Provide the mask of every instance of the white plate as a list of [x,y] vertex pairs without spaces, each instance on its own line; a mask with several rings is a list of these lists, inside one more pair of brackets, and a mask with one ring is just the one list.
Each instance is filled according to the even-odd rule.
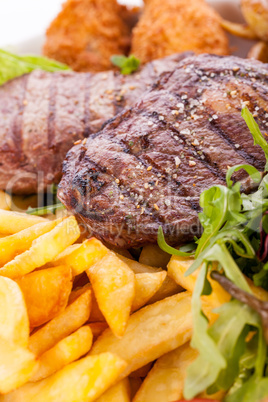
[[[208,3],[214,7],[223,17],[231,21],[236,22],[243,22],[243,18],[240,9],[239,4],[239,0],[208,0]],[[26,53],[33,53],[40,54],[41,52],[43,42],[45,38],[44,33],[39,35],[35,36],[28,40],[23,42],[18,42],[14,47],[13,45],[11,49],[21,54]],[[254,43],[254,41],[250,41],[242,39],[229,35],[230,40],[230,44],[233,54],[242,57],[246,57],[249,50]],[[131,4],[141,4],[141,0],[121,0],[120,3]]]

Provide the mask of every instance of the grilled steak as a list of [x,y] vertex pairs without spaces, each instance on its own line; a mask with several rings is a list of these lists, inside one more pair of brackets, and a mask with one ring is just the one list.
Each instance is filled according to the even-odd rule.
[[140,71],[130,76],[123,76],[113,71],[97,74],[68,72],[60,73],[51,73],[40,71],[36,71],[16,79],[0,87],[0,189],[9,189],[16,193],[28,194],[45,189],[49,184],[58,182],[61,176],[61,166],[67,152],[77,140],[82,139],[99,130],[105,121],[113,117],[124,108],[131,106],[162,72],[172,70],[185,55],[179,54],[161,60],[157,60],[144,66]]
[[[258,170],[263,170],[265,162],[264,154],[259,146],[254,146],[252,137],[241,115],[241,109],[244,102],[253,112],[263,133],[268,129],[268,66],[259,62],[232,57],[223,57],[206,55],[185,58],[173,72],[163,74],[159,82],[132,107],[114,118],[101,132],[88,138],[86,143],[74,147],[70,150],[64,163],[64,173],[59,189],[59,199],[87,225],[94,235],[109,243],[125,247],[138,246],[145,243],[156,242],[158,226],[162,225],[167,240],[174,244],[187,241],[200,234],[200,227],[198,223],[199,199],[201,191],[215,184],[225,184],[225,176],[228,166],[239,164],[253,164]],[[245,174],[240,171],[234,175],[236,180],[244,181],[244,189],[249,189],[249,182],[245,178]]]

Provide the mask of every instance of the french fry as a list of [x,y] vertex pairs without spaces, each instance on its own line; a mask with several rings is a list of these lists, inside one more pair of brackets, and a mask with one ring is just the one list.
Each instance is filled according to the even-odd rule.
[[56,226],[57,222],[45,221],[25,229],[12,235],[7,236],[0,239],[0,266],[2,266],[10,261],[18,255],[30,248],[34,240],[40,236],[52,230]]
[[130,386],[129,379],[125,378],[107,390],[101,397],[96,400],[96,402],[130,402]]
[[118,258],[119,258],[124,262],[132,269],[135,274],[142,273],[150,273],[161,272],[163,271],[162,268],[157,268],[146,265],[131,259],[127,258],[124,256],[117,254]]
[[79,328],[88,320],[90,314],[91,302],[91,291],[88,287],[80,296],[69,305],[67,307],[62,313],[58,315],[30,336],[29,344],[29,348],[35,355],[39,356],[51,348],[61,340],[66,337]]
[[146,401],[163,402],[168,402],[178,400],[183,398],[183,390],[187,367],[193,362],[198,355],[198,352],[190,347],[189,343],[186,344],[162,356],[158,359],[149,373],[143,382],[134,399],[133,402],[142,402]]
[[9,394],[1,397],[1,402],[17,402],[21,401],[42,402],[53,402],[58,401],[63,402],[94,401],[110,387],[115,383],[127,364],[118,357],[110,353],[104,353],[97,356],[89,356],[70,364],[51,376],[41,381],[34,383],[29,383]]
[[124,335],[121,339],[117,338],[110,329],[105,330],[101,336],[96,341],[90,353],[92,355],[109,351],[123,358],[127,363],[127,367],[120,376],[121,379],[127,376],[132,372],[136,370],[166,353],[184,344],[189,341],[192,333],[191,292],[184,292],[165,299],[152,305],[147,306],[131,315]]
[[[10,342],[18,345],[18,346],[26,348],[28,346],[29,336],[29,323],[26,306],[22,292],[20,288],[17,283],[10,279],[4,277],[0,277],[0,307],[1,305],[0,314],[0,336],[4,338]],[[0,363],[1,361],[1,354],[0,356]]]
[[142,379],[137,377],[129,377],[130,386],[131,394],[131,402],[138,391],[142,383]]
[[135,295],[132,306],[132,312],[137,310],[146,304],[159,289],[163,283],[167,274],[165,270],[160,272],[152,273],[141,273],[135,275]]
[[[198,269],[192,274],[186,277],[184,275],[187,270],[193,262],[193,258],[186,258],[173,255],[168,265],[168,275],[172,277],[178,284],[182,286],[189,291],[193,292],[195,284],[199,271]],[[202,298],[211,304],[215,308],[229,301],[231,297],[216,281],[209,278],[209,281],[212,287],[212,294],[208,296],[203,296]]]
[[178,284],[183,288],[189,291],[193,292],[195,285],[196,280],[198,275],[198,271],[196,271],[192,274],[188,276],[184,276],[189,267],[191,266],[194,261],[194,259],[193,258],[189,258],[177,256],[172,256],[167,266],[168,271],[168,275]]
[[67,365],[77,360],[82,356],[86,354],[90,349],[92,345],[93,335],[91,330],[89,326],[83,326],[75,332],[67,337],[63,339],[59,342],[52,348],[39,357],[39,365],[38,370],[34,372],[30,380],[34,382],[38,381],[47,377],[58,371]]
[[104,330],[108,328],[108,324],[105,322],[93,322],[89,324],[89,325],[92,331],[93,335],[94,342],[104,331]]
[[42,266],[49,262],[53,259],[68,246],[76,241],[79,236],[79,228],[75,218],[72,216],[61,221],[49,232],[41,236],[34,240],[29,250],[17,256],[11,261],[4,265],[0,270],[0,275],[15,279],[24,275],[32,271],[37,268]]
[[135,277],[133,271],[112,252],[110,250],[100,261],[86,271],[88,275],[100,309],[113,332],[118,337],[123,336],[127,324],[135,294]]
[[158,245],[154,244],[150,244],[143,247],[143,248],[140,255],[139,262],[142,264],[148,265],[152,267],[158,267],[165,268],[167,265],[171,257],[171,255],[167,253],[160,249]]
[[[150,304],[161,300],[165,298],[173,295],[182,291],[182,287],[177,284],[173,279],[168,276],[166,276],[166,278],[160,288],[155,294],[149,301]],[[131,260],[122,256],[118,255],[119,258],[123,261],[132,269],[135,274],[142,273],[150,273],[163,272],[162,268],[157,268],[151,267],[147,265],[142,264],[134,260]]]
[[34,208],[38,207],[38,195],[36,194],[28,196],[16,195],[12,195],[12,202],[11,207],[12,211],[24,212],[25,211],[30,207]]
[[91,289],[91,307],[90,312],[92,309],[92,293],[92,288],[90,284],[91,283],[87,283],[86,285],[80,288],[73,290],[72,291],[69,297],[68,304],[69,305],[75,301],[76,300],[89,289],[90,291]]
[[57,256],[55,260],[50,263],[51,266],[60,265],[68,265],[72,268],[73,276],[79,275],[80,274],[104,257],[108,250],[100,241],[95,238],[90,239],[86,240],[81,244],[70,246],[59,255]]
[[150,362],[144,366],[132,372],[129,377],[132,378],[142,378],[146,377],[148,373],[151,369],[152,367],[152,363]]
[[0,233],[3,234],[8,235],[13,234],[25,229],[38,223],[44,222],[48,220],[38,216],[29,215],[24,213],[20,213],[12,211],[0,210]]
[[35,271],[17,280],[17,282],[23,293],[27,308],[31,328],[39,326],[45,323],[53,318],[62,311],[63,311],[67,304],[72,287],[72,273],[70,267],[66,266],[59,266]]
[[92,322],[105,322],[105,319],[100,309],[98,304],[93,290],[92,291],[92,305],[90,317],[89,321]]
[[[189,291],[193,292],[195,284],[199,271],[198,269],[192,274],[188,276],[184,276],[186,271],[190,267],[194,260],[193,258],[188,258],[176,256],[172,256],[172,257],[168,265],[168,275],[177,283]],[[212,301],[214,306],[215,307],[219,306],[224,303],[230,301],[230,296],[216,281],[209,278],[213,291],[212,295],[206,296],[202,296],[204,300]],[[256,287],[252,281],[249,278],[245,277],[254,295],[261,300],[268,301],[268,292],[262,288]]]
[[263,301],[268,301],[268,292],[263,288],[255,286],[252,280],[246,277],[245,278],[249,285],[251,289],[254,296]]
[[11,208],[11,199],[10,195],[3,191],[0,191],[0,209],[5,210],[10,210]]
[[6,393],[10,392],[19,387],[27,382],[37,366],[36,357],[30,352],[25,348],[23,348],[0,337],[0,369],[1,373],[0,378],[0,393]]

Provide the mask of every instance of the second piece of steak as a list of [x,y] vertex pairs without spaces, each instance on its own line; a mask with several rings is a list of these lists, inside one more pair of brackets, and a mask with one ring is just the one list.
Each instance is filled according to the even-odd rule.
[[[61,201],[81,219],[91,230],[95,236],[109,243],[125,247],[138,246],[150,242],[156,242],[158,226],[162,225],[167,240],[174,244],[186,241],[201,233],[198,223],[199,198],[202,191],[215,184],[225,184],[225,176],[228,166],[239,164],[251,164],[262,171],[265,164],[265,157],[260,147],[253,144],[253,139],[241,115],[241,107],[246,104],[254,114],[263,134],[268,128],[268,66],[259,62],[232,57],[222,57],[206,55],[188,57],[182,61],[173,72],[164,74],[158,84],[149,92],[145,94],[135,106],[119,115],[99,133],[88,139],[86,143],[72,148],[64,164],[64,173],[58,194]],[[249,187],[244,174],[240,172],[234,175],[236,180],[244,180],[244,188]]]
[[82,139],[99,130],[104,123],[126,107],[133,105],[139,98],[143,92],[147,90],[163,71],[171,71],[186,54],[177,54],[161,60],[156,60],[143,66],[138,72],[125,77],[114,70],[96,74],[68,72],[58,72],[52,73],[41,71],[35,71],[11,81],[0,87],[0,189],[7,189],[15,193],[28,194],[45,190],[51,183],[58,183],[61,176],[61,166],[67,152],[77,140]]

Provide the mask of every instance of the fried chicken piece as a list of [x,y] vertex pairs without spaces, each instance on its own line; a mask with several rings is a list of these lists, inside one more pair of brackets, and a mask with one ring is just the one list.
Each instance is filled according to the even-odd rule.
[[220,24],[220,16],[203,0],[147,0],[145,4],[145,9],[137,25],[133,31],[132,46],[131,53],[140,59],[142,63],[175,53],[191,50],[197,53],[211,53],[221,55],[225,55],[229,53],[228,41],[227,37]]
[[43,48],[43,54],[54,59],[67,64],[75,71],[90,71],[94,72],[106,70],[112,67],[110,60],[111,56],[117,54],[127,54],[130,44],[130,29],[120,16],[121,9],[115,0],[68,0],[64,3],[61,11],[48,28],[46,34],[46,41]]

